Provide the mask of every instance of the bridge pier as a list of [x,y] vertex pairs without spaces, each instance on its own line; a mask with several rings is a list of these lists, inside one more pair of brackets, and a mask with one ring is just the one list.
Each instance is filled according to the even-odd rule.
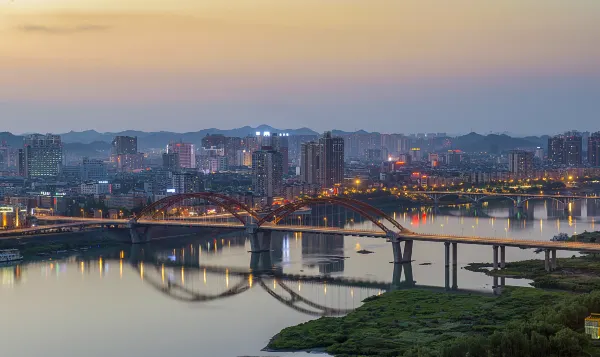
[[503,269],[504,269],[506,264],[505,260],[506,254],[506,246],[500,246],[500,268]]
[[556,258],[557,253],[556,249],[552,249],[551,252],[551,266],[552,270],[556,270],[557,268],[557,256]]
[[545,249],[544,251],[545,255],[545,269],[548,273],[549,272],[551,271],[550,260],[550,251],[549,249]]
[[260,233],[260,237],[258,232],[250,233],[249,235],[251,246],[250,253],[255,253],[270,252],[272,231],[264,231]]
[[494,245],[493,248],[493,270],[498,270],[498,247],[500,246]]
[[450,290],[450,242],[444,242],[445,250],[445,286],[446,290]]
[[457,271],[458,273],[457,264],[457,249],[458,245],[455,241],[452,244],[452,289],[455,290],[458,288],[457,281]]
[[129,229],[130,236],[132,245],[133,244],[140,244],[147,243],[148,241],[148,232],[149,228],[148,226],[142,227],[142,231],[141,233],[138,229],[139,227],[135,221],[131,220],[127,225]]
[[[413,275],[412,267],[412,263],[405,263],[401,264],[394,264],[393,276],[391,290],[395,290],[401,287],[411,287],[415,286],[415,283]],[[402,282],[402,275],[404,271],[404,282]]]
[[402,251],[401,242],[402,242],[396,234],[392,235],[390,238],[392,244],[394,260],[393,261],[394,264],[399,264],[410,263],[412,260],[413,240],[404,240],[404,252]]

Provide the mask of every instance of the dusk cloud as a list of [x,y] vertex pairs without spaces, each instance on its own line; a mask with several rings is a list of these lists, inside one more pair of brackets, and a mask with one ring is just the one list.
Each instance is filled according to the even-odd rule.
[[109,26],[99,25],[80,25],[73,27],[48,26],[44,25],[30,25],[32,24],[20,26],[18,29],[23,32],[32,33],[60,34],[71,34],[91,32],[96,32],[105,31],[111,28]]

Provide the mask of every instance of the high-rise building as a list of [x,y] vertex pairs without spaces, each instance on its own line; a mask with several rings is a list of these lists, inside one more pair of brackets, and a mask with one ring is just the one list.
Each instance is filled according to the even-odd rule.
[[102,160],[98,159],[92,159],[85,157],[83,160],[81,168],[81,179],[84,181],[99,181],[106,180],[107,176],[107,169],[106,165]]
[[137,154],[138,150],[137,137],[125,136],[116,136],[112,143],[112,151],[113,155],[128,155]]
[[319,158],[320,151],[320,147],[318,143],[314,142],[301,143],[300,175],[300,179],[303,183],[312,184],[319,184],[320,156]]
[[181,168],[196,168],[195,145],[188,143],[179,142],[177,143],[169,143],[167,147],[167,153],[179,153],[179,164]]
[[179,159],[179,154],[174,152],[170,153],[163,153],[162,158],[163,163],[162,167],[165,169],[170,170],[172,171],[177,170],[180,168]]
[[252,155],[253,190],[256,196],[273,197],[281,193],[281,189],[283,184],[282,161],[282,154],[274,150],[267,148],[257,151],[255,151]]
[[235,162],[236,166],[240,166],[251,167],[252,165],[252,153],[245,149],[243,150],[238,150],[236,154],[236,158]]
[[193,193],[202,191],[202,183],[203,183],[201,174],[197,172],[187,172],[172,172],[171,175],[172,180],[171,185],[174,190],[177,194],[189,193]]
[[532,174],[533,168],[533,159],[534,155],[533,152],[526,151],[520,150],[511,150],[508,155],[509,171],[515,174],[519,177],[527,177]]
[[582,160],[583,154],[582,150],[583,146],[583,139],[580,133],[576,132],[570,132],[565,134],[565,147],[564,151],[565,159],[565,164],[569,166],[578,166],[582,164]]
[[542,160],[544,159],[544,149],[540,147],[537,147],[534,155],[535,159]]
[[322,187],[330,188],[337,184],[342,184],[344,180],[344,142],[343,138],[337,137],[332,137],[331,132],[326,132],[319,140],[320,151],[319,155],[320,159],[319,180]]
[[144,167],[144,154],[140,153],[134,154],[122,154],[113,156],[112,159],[116,164],[118,172],[130,172],[138,170],[142,170]]
[[588,164],[596,167],[600,166],[600,132],[594,132],[588,139],[587,154]]
[[274,150],[278,151],[282,154],[283,166],[283,174],[287,176],[289,169],[289,145],[288,141],[289,133],[274,133],[271,137],[271,144]]
[[561,165],[565,164],[564,157],[565,141],[563,136],[548,137],[548,161],[552,164],[557,165]]
[[44,135],[34,134],[26,137],[22,154],[19,159],[23,160],[20,164],[23,170],[23,175],[27,177],[55,177],[59,175],[62,165],[63,148],[60,136],[50,134]]

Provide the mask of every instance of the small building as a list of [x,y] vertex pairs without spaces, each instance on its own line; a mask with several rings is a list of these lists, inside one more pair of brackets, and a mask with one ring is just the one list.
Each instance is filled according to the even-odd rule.
[[591,337],[592,339],[596,340],[600,339],[599,334],[600,317],[600,313],[593,313],[585,319],[585,333]]

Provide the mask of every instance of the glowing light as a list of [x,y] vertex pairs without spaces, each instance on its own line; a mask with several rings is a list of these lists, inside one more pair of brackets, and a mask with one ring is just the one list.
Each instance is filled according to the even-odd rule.
[[141,280],[144,280],[144,266],[142,261],[140,264],[140,276]]
[[226,287],[229,287],[229,271],[230,270],[226,269],[225,282],[226,280]]
[[119,264],[120,270],[120,277],[122,280],[123,272],[123,262],[124,261],[120,260],[120,266]]
[[248,283],[250,288],[252,288],[253,284],[253,276],[251,273],[248,277]]
[[182,285],[185,285],[185,280],[184,267],[181,267],[181,279]]
[[207,283],[206,273],[206,269],[204,269],[203,272],[203,280],[205,286]]

